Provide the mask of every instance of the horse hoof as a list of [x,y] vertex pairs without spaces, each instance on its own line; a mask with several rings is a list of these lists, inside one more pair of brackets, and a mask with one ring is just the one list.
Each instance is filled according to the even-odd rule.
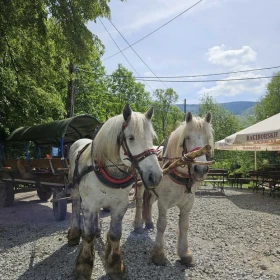
[[158,257],[153,256],[152,259],[153,263],[158,266],[164,266],[167,264],[167,260],[164,256],[164,258]]
[[189,255],[181,258],[181,263],[187,267],[194,267],[195,265],[195,263],[192,256],[193,255]]
[[74,278],[78,280],[90,280],[91,278],[92,271],[93,267],[93,264],[85,263],[80,263],[78,260],[75,268],[73,272]]
[[109,278],[115,280],[120,279],[126,279],[126,269],[122,258],[120,254],[113,254],[110,258],[109,256],[105,262],[106,269],[108,274],[111,277]]
[[135,227],[134,230],[134,232],[138,234],[142,234],[144,231],[145,230],[141,227]]
[[76,269],[73,271],[73,275],[76,280],[91,280],[91,273],[89,274],[88,272],[88,274],[84,271],[80,271],[80,269]]
[[155,265],[162,266],[166,265],[167,261],[167,259],[166,258],[163,250],[160,250],[156,248],[153,248],[152,255],[152,260]]
[[153,222],[146,222],[145,225],[146,229],[151,230],[155,229],[154,228],[154,226]]
[[71,227],[68,231],[68,236],[67,234],[68,240],[68,246],[70,246],[70,247],[78,245],[80,242],[81,230],[79,228],[75,228],[71,229]]
[[112,280],[124,280],[128,279],[127,276],[126,272],[122,273],[116,274],[109,274],[109,278]]

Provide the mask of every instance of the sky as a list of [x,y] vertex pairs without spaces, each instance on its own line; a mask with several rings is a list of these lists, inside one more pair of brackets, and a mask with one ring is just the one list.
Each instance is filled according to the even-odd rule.
[[[266,76],[272,76],[280,68],[276,69],[231,74],[215,76],[177,79],[178,80],[193,81],[186,83],[159,82],[153,73],[160,77],[208,74],[246,70],[250,69],[280,66],[279,54],[280,50],[280,0],[202,0],[199,4],[140,42],[134,45],[134,49],[148,67],[141,60],[130,48],[123,52],[137,73],[132,68],[121,53],[111,58],[107,58],[119,51],[117,47],[99,20],[88,23],[89,30],[100,38],[105,47],[105,53],[101,60],[106,69],[107,74],[111,74],[121,64],[132,72],[134,76],[151,77],[154,81],[146,82],[145,89],[152,94],[153,90],[161,88],[172,87],[179,96],[178,103],[183,103],[185,98],[188,104],[199,104],[204,94],[209,94],[218,103],[237,101],[258,101],[266,92],[266,87],[271,79],[262,79],[239,81],[226,81],[202,82],[211,79],[226,80],[236,78],[246,78]],[[134,43],[181,13],[200,0],[128,0],[123,2],[116,0],[112,0],[109,4],[111,11],[111,20],[130,45]],[[101,18],[102,22],[121,49],[125,49],[128,45],[107,18]]]

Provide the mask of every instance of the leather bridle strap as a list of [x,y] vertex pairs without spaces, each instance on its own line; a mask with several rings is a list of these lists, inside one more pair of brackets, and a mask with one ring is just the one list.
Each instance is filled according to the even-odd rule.
[[127,161],[128,159],[131,163],[133,168],[137,169],[137,170],[141,177],[143,183],[146,189],[149,190],[153,189],[155,187],[151,187],[147,186],[145,182],[142,177],[142,171],[139,166],[139,162],[140,162],[150,155],[157,154],[158,151],[155,149],[149,149],[137,155],[132,155],[128,146],[124,132],[124,129],[128,126],[128,122],[124,122],[122,126],[122,129],[119,136],[120,144],[124,151],[124,154],[128,156]]

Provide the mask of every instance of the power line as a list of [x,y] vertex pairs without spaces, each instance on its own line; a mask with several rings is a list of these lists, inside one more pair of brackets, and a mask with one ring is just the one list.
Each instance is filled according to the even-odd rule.
[[[259,68],[244,70],[228,72],[217,73],[203,74],[194,75],[176,76],[158,76],[158,78],[166,79],[167,78],[187,78],[200,77],[213,76],[220,75],[233,74],[238,73],[251,72],[255,71],[266,70],[280,68],[280,66],[275,66],[271,67]],[[134,77],[137,78],[154,78],[152,77],[144,76],[146,77]]]
[[[124,57],[130,65],[134,71],[139,75],[137,76],[140,76],[138,72],[136,70],[132,65],[125,55],[124,54],[123,52],[113,38],[110,33],[107,29],[99,17],[99,20],[103,26],[104,28],[107,32],[113,41]],[[147,82],[142,79],[139,80],[141,80],[153,91],[152,87],[148,84],[147,83]]]
[[[188,78],[199,77],[214,76],[219,75],[232,74],[249,72],[265,70],[280,68],[280,66],[272,66],[274,67],[269,67],[259,68],[244,70],[228,72],[217,73],[203,74],[192,75],[178,76],[157,76],[157,78],[165,79],[168,78],[174,79],[179,78]],[[143,76],[134,76],[135,79],[146,79],[153,78],[155,77]],[[96,75],[98,76],[105,76],[109,77],[113,75],[104,74]],[[93,72],[88,71],[84,70],[81,68],[79,68],[79,70],[94,74]],[[120,77],[129,77],[127,76],[117,76]]]
[[133,46],[143,40],[151,35],[160,29],[174,20],[191,9],[197,5],[201,2],[203,1],[201,0],[196,3],[179,14],[175,17],[170,20],[153,31],[149,33],[145,36],[140,39],[129,46],[112,55],[111,56],[106,58],[101,61],[103,61],[107,60],[126,50],[132,46]]
[[[262,76],[260,77],[239,78],[236,78],[220,80],[219,79],[207,80],[187,80],[189,81],[183,80],[164,80],[164,82],[179,83],[192,83],[197,82],[195,83],[214,82],[224,82],[231,81],[246,80],[250,80],[265,79],[272,78],[275,76]],[[159,80],[151,79],[145,79],[145,81],[153,81],[155,82]],[[136,79],[137,81],[137,78]]]
[[120,35],[122,37],[132,50],[138,57],[146,66],[159,81],[167,88],[168,88],[166,84],[164,84],[154,72],[145,62],[139,55],[135,50],[129,43],[121,33],[118,29],[112,22],[113,21],[109,20],[110,22]]

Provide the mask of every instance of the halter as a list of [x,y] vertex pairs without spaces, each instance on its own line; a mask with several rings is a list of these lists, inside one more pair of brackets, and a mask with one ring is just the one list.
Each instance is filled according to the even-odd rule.
[[[169,178],[174,182],[181,185],[185,185],[186,187],[186,192],[191,193],[191,189],[194,179],[194,177],[191,171],[191,165],[193,164],[188,164],[187,166],[188,170],[188,174],[184,174],[180,172],[175,168],[173,171],[168,174]],[[189,151],[187,149],[185,143],[186,139],[185,137],[182,146],[183,147],[182,156],[185,157],[189,153],[200,149],[203,147],[196,147]],[[175,159],[173,158],[163,157],[165,158],[163,159]],[[170,162],[166,165],[168,166],[170,163]],[[184,165],[180,167],[185,167],[185,165]],[[167,143],[164,144],[167,145]],[[206,157],[208,156],[207,154]]]
[[132,154],[128,146],[124,132],[125,129],[128,125],[129,120],[123,123],[121,131],[118,137],[119,143],[122,148],[123,148],[124,152],[125,155],[129,157],[128,158],[125,158],[130,161],[133,169],[136,169],[140,175],[145,188],[145,189],[150,190],[154,189],[156,187],[151,187],[146,184],[145,181],[144,179],[143,181],[142,171],[139,166],[139,162],[140,162],[150,155],[157,154],[158,151],[155,149],[149,149],[137,155],[132,155]]

